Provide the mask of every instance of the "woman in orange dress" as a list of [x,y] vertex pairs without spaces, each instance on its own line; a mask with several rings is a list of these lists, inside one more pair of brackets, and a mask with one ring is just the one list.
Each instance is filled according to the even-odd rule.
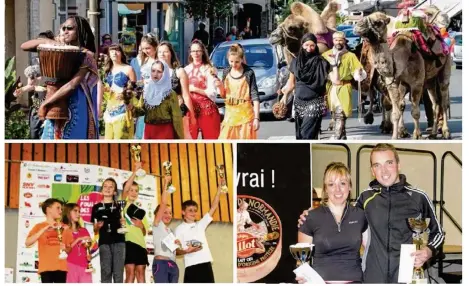
[[235,44],[230,47],[227,56],[230,66],[223,71],[223,82],[225,89],[225,93],[221,95],[226,98],[225,103],[225,117],[222,123],[219,139],[257,139],[257,131],[260,125],[260,108],[258,90],[254,71],[245,64],[244,58],[244,51],[240,44]]

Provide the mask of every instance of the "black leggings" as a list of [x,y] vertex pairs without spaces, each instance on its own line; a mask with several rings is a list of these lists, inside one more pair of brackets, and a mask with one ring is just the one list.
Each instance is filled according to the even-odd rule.
[[318,140],[320,131],[321,130],[322,116],[318,117],[304,117],[296,116],[295,120],[296,134],[296,139],[314,140]]
[[44,283],[66,283],[66,279],[67,273],[66,271],[45,271],[40,274],[41,276],[41,282]]
[[205,262],[207,263],[203,263],[191,266],[185,268],[184,279],[183,283],[215,283],[211,262]]

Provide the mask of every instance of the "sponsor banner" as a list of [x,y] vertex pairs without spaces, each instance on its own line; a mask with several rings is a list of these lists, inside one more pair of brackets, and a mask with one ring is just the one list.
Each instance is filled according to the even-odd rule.
[[237,223],[237,280],[241,283],[296,283],[293,271],[296,267],[296,261],[289,252],[289,246],[297,243],[297,220],[302,211],[311,207],[312,198],[310,148],[309,144],[247,144],[238,145],[237,160],[237,211],[236,215]]
[[[23,245],[28,234],[35,225],[46,220],[41,208],[43,202],[49,198],[56,198],[62,201],[77,203],[80,207],[82,225],[93,235],[93,225],[91,221],[91,211],[94,204],[102,201],[100,190],[105,179],[111,177],[115,179],[118,185],[118,197],[121,198],[123,186],[132,173],[128,171],[92,165],[33,162],[21,162],[19,205],[18,240],[16,276],[16,281],[20,283],[40,283],[40,277],[37,273],[38,265],[37,243],[28,249]],[[156,180],[154,176],[149,175],[137,180],[141,193],[136,204],[146,211],[150,224],[153,219],[153,212],[156,207],[157,197]],[[93,283],[100,283],[100,265],[97,236],[92,247],[92,264],[96,270],[93,274]],[[153,240],[152,235],[146,235],[147,248],[153,252]],[[151,265],[146,273],[147,281],[151,281]],[[151,254],[149,261],[154,260]]]

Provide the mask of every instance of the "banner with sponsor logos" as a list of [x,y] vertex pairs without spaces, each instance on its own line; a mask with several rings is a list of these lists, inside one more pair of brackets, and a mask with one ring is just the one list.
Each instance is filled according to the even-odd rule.
[[296,266],[296,260],[290,255],[289,246],[297,243],[297,221],[302,211],[311,207],[312,200],[311,169],[311,152],[309,144],[255,144],[247,143],[238,145],[237,150],[237,260],[237,278],[240,283],[254,282],[259,283],[295,283],[295,275],[293,271]]
[[[100,264],[97,240],[99,236],[93,236],[93,225],[91,221],[91,211],[94,204],[101,202],[102,198],[100,191],[103,181],[107,178],[111,177],[115,179],[118,185],[119,198],[122,192],[123,183],[132,175],[130,171],[121,170],[93,165],[73,164],[42,162],[26,162],[21,163],[19,210],[18,243],[16,275],[16,283],[32,282],[30,283],[40,282],[40,277],[37,273],[38,265],[38,258],[37,243],[27,249],[24,244],[28,234],[35,224],[45,221],[45,216],[41,209],[42,202],[49,198],[56,198],[65,202],[76,203],[80,206],[81,221],[83,226],[87,229],[93,239],[92,254],[92,263],[95,270],[93,274],[93,283],[100,282]],[[149,175],[135,180],[139,185],[139,198],[136,204],[146,211],[147,218],[151,224],[153,217],[153,212],[157,205],[156,177]],[[145,239],[149,253],[149,261],[153,261],[153,240],[152,235],[146,235]],[[152,281],[151,265],[146,272],[147,281]]]

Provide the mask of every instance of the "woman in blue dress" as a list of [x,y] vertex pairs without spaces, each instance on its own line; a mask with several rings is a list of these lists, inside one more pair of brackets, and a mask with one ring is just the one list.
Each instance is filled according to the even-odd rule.
[[133,69],[127,62],[122,46],[115,44],[108,46],[108,59],[105,65],[105,71],[104,100],[106,103],[106,110],[103,117],[105,124],[105,139],[133,139],[134,133],[134,122],[130,106],[138,103],[137,99],[133,97],[131,99],[125,100],[123,95],[124,89],[127,85],[129,81],[135,83],[136,81],[136,76]]
[[28,41],[21,46],[22,49],[28,51],[35,51],[38,45],[43,44],[59,45],[64,44],[77,46],[82,49],[82,63],[79,70],[71,80],[56,91],[54,95],[45,99],[38,111],[39,118],[44,119],[52,104],[64,98],[68,98],[69,119],[65,120],[57,120],[45,119],[44,128],[42,139],[97,139],[99,135],[97,116],[97,87],[99,79],[96,61],[93,56],[96,51],[93,33],[89,24],[85,18],[78,16],[71,16],[61,25],[60,37],[63,43],[48,39],[37,39]]

